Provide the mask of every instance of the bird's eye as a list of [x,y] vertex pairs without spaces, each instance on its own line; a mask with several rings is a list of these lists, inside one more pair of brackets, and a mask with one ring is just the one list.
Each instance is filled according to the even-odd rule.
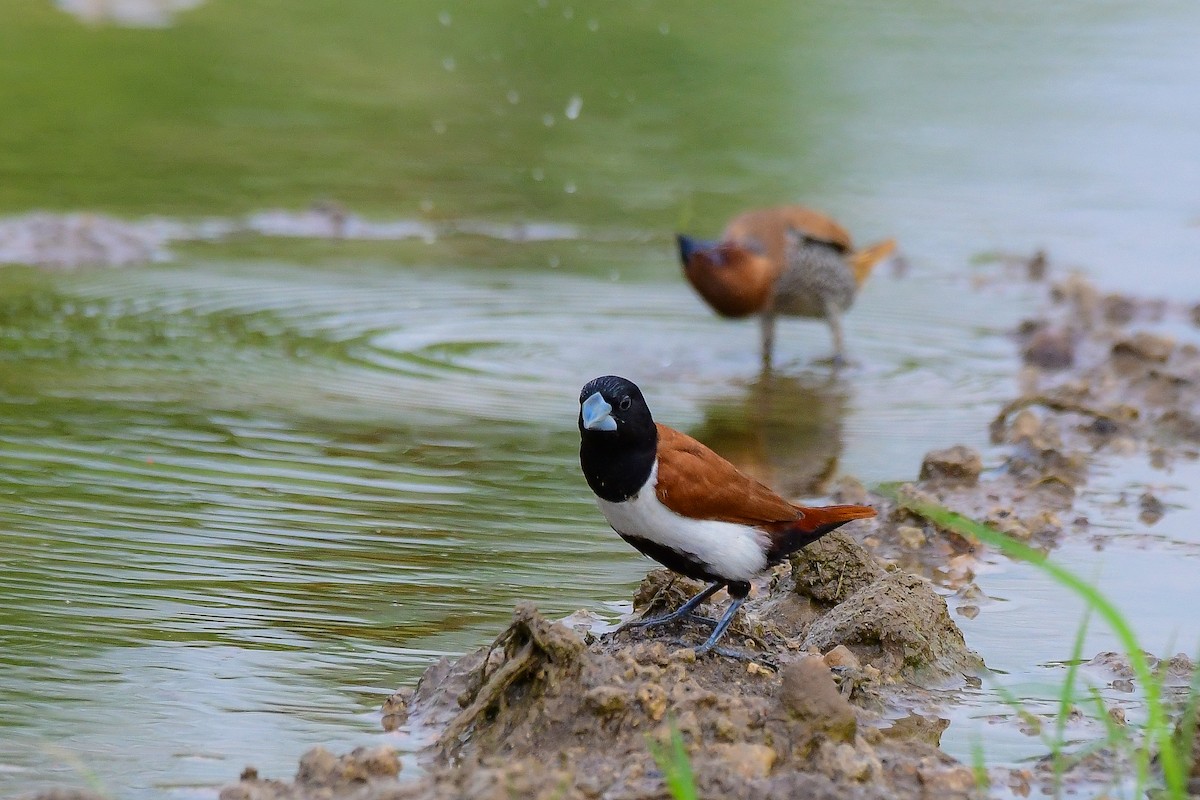
[[624,396],[621,400],[619,404],[619,409],[623,411],[628,410],[631,406],[632,402],[630,396]]

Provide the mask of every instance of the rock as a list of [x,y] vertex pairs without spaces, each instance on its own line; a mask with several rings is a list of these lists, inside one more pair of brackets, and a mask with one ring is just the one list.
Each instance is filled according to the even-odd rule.
[[780,700],[784,708],[808,727],[835,741],[852,742],[857,731],[857,721],[853,707],[841,695],[824,660],[818,656],[810,656],[785,666],[781,672]]
[[940,746],[940,739],[942,734],[949,726],[950,720],[932,716],[926,716],[915,713],[910,714],[893,721],[891,726],[882,731],[883,735],[892,739],[921,741],[936,747]]
[[1063,370],[1071,367],[1075,364],[1076,336],[1074,332],[1067,329],[1041,328],[1032,334],[1021,349],[1022,359],[1025,364],[1045,370]]
[[839,668],[847,669],[855,671],[861,670],[861,664],[857,657],[844,645],[838,645],[823,656],[826,664],[830,669]]
[[774,749],[766,745],[746,743],[728,744],[717,743],[708,748],[708,756],[730,764],[735,774],[742,779],[747,781],[768,777],[778,757]]
[[1185,409],[1172,409],[1162,414],[1156,422],[1159,436],[1171,440],[1182,440],[1190,442],[1200,442],[1200,418]]
[[830,492],[830,496],[833,502],[840,504],[853,504],[866,505],[872,503],[872,497],[863,484],[857,479],[851,476],[842,476],[836,480]]
[[1147,491],[1142,494],[1139,498],[1139,520],[1147,526],[1151,526],[1158,522],[1165,515],[1165,504],[1151,492]]
[[836,530],[791,556],[792,575],[796,593],[827,605],[836,605],[855,592],[873,583],[885,574],[885,570],[869,552],[846,534]]
[[295,782],[314,787],[335,787],[384,778],[394,778],[399,774],[401,766],[397,752],[388,745],[371,748],[360,747],[348,754],[338,757],[321,747],[313,748],[301,757]]
[[860,590],[813,623],[801,645],[805,648],[814,647],[823,652],[841,644],[846,645],[861,661],[875,665],[884,675],[917,680],[939,680],[981,667],[981,660],[967,648],[961,632],[951,619],[945,602],[927,581],[909,574],[896,571]]
[[242,774],[238,783],[224,788],[220,791],[220,800],[274,800],[278,798],[377,797],[396,788],[402,762],[394,748],[384,745],[372,748],[361,747],[339,757],[319,746],[302,755],[294,783],[261,779],[254,767],[248,767]]
[[623,711],[627,708],[629,701],[628,691],[618,686],[604,685],[591,688],[584,696],[585,704],[598,714],[603,716],[612,715]]
[[1029,281],[1040,281],[1045,278],[1048,268],[1048,259],[1044,250],[1039,249],[1030,257],[1026,263],[1026,276]]
[[[703,589],[705,585],[697,581],[682,577],[666,569],[655,569],[646,575],[636,591],[633,600],[634,608],[649,616],[674,610]],[[714,601],[711,597],[702,607]]]
[[976,484],[982,469],[982,460],[978,451],[963,445],[956,445],[946,449],[931,451],[923,458],[919,479],[956,484],[971,485]]
[[382,708],[382,724],[385,731],[394,731],[406,722],[408,717],[408,704],[413,695],[413,688],[403,688],[395,692],[384,701]]
[[1104,295],[1101,304],[1101,308],[1104,319],[1111,324],[1118,325],[1125,325],[1132,321],[1136,313],[1137,306],[1133,300],[1127,296],[1116,294]]
[[1156,363],[1165,363],[1170,357],[1175,347],[1175,341],[1171,338],[1146,332],[1138,332],[1132,336],[1118,341],[1112,347],[1112,354],[1114,358],[1126,357],[1141,361]]
[[908,525],[900,525],[895,530],[896,536],[904,547],[911,550],[918,550],[926,544],[927,538],[923,530],[919,527]]
[[654,721],[660,721],[665,715],[667,708],[667,693],[660,685],[647,683],[638,688],[636,696],[638,702],[648,717]]

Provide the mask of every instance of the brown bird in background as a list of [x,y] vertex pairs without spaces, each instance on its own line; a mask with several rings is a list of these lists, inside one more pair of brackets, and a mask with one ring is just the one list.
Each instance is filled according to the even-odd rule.
[[888,239],[861,250],[855,250],[849,232],[827,215],[802,206],[792,205],[749,211],[731,220],[719,242],[703,241],[679,234],[678,243],[685,276],[705,301],[720,315],[735,318],[757,314],[761,317],[762,365],[769,370],[774,346],[775,319],[779,315],[824,318],[830,326],[834,345],[834,364],[845,362],[841,316],[849,307],[874,266],[895,251],[895,240]]

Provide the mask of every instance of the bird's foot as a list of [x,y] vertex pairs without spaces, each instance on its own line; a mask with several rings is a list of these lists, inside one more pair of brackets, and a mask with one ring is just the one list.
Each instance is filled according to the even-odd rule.
[[627,630],[639,628],[653,627],[670,623],[682,619],[687,615],[680,615],[672,613],[666,615],[649,619],[639,619],[627,621],[612,632],[616,633]]
[[759,654],[727,648],[716,645],[704,644],[697,647],[681,639],[675,639],[671,642],[685,648],[694,649],[697,659],[709,653],[748,663],[755,663],[778,672],[779,665],[773,658],[765,654]]
[[828,357],[815,360],[813,363],[820,366],[826,366],[835,372],[844,369],[851,368],[854,364],[846,356],[840,353],[836,353]]
[[693,613],[679,614],[671,614],[646,620],[633,620],[623,624],[604,635],[613,635],[632,629],[658,626],[688,620],[714,627],[718,624],[717,620]]

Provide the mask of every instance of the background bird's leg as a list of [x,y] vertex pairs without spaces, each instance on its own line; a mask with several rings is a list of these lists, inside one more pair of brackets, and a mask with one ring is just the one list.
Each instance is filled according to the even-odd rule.
[[737,611],[745,601],[746,596],[733,599],[728,608],[717,624],[713,632],[705,643],[695,650],[698,657],[713,649],[716,643],[725,632]]
[[844,348],[844,340],[839,310],[833,302],[827,299],[825,303],[825,316],[831,331],[834,348],[834,352],[831,360],[836,367],[846,363]]
[[760,315],[761,333],[761,348],[762,369],[764,373],[771,371],[775,334],[775,319],[776,315],[772,300],[770,305]]
[[647,627],[667,623],[690,615],[694,609],[726,585],[722,582],[714,582],[686,602],[673,612],[657,618],[637,620],[625,623],[618,630],[634,627]]

